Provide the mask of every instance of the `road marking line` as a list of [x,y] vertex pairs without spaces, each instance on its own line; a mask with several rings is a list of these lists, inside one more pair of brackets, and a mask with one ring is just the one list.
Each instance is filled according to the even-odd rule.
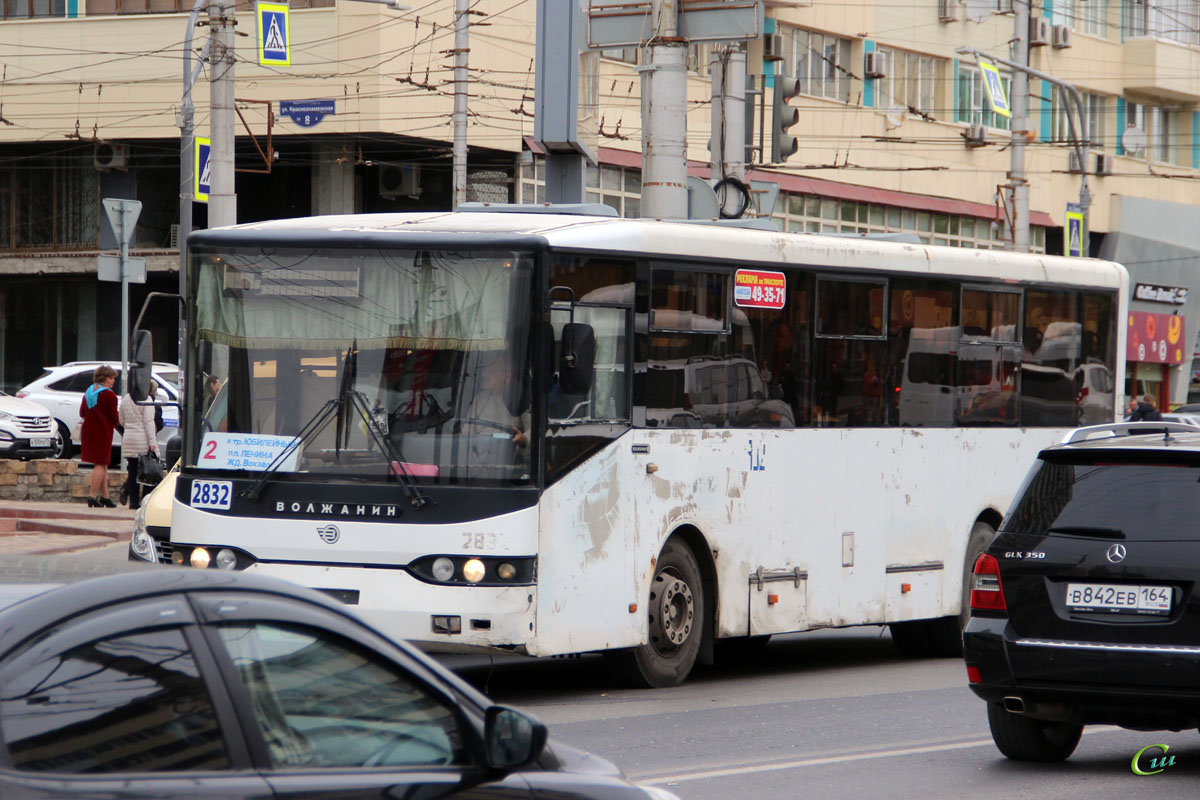
[[[810,758],[784,762],[752,764],[726,768],[704,770],[661,777],[635,776],[636,782],[654,785],[672,784],[703,779],[728,777],[758,772],[765,772],[903,756],[934,753],[992,745],[994,741],[990,738],[916,747],[906,747],[833,756]],[[1116,726],[1104,726],[1085,729],[1084,735],[1119,730]]]

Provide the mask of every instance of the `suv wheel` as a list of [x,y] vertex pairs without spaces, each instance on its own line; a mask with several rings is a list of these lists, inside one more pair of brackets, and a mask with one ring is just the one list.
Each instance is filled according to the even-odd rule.
[[57,426],[55,441],[56,450],[53,457],[60,459],[69,459],[73,454],[73,443],[71,437],[70,431],[64,423],[56,420]]
[[1079,724],[1043,721],[1007,711],[999,703],[988,703],[988,720],[993,739],[998,749],[1007,757],[1015,760],[1041,762],[1057,762],[1065,760],[1073,753],[1081,737],[1083,726]]

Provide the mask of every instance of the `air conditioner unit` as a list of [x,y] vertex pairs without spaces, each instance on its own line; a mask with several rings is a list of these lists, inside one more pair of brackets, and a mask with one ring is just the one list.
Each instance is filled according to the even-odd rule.
[[1033,47],[1046,46],[1052,43],[1051,25],[1050,20],[1045,17],[1037,16],[1030,19],[1029,47]]
[[784,60],[783,48],[784,47],[782,34],[778,33],[764,34],[763,43],[763,61],[777,61]]
[[126,170],[128,165],[128,145],[123,143],[107,142],[102,141],[94,143],[93,154],[93,165],[96,170],[105,171],[113,169]]
[[882,78],[887,76],[887,54],[880,51],[873,51],[864,54],[864,76],[867,78]]
[[985,145],[987,140],[987,129],[983,124],[977,123],[971,123],[962,134],[965,140],[965,143],[968,148],[973,148]]
[[1096,154],[1095,174],[1103,176],[1113,174],[1115,166],[1114,157],[1108,154]]
[[407,165],[384,165],[380,167],[378,184],[380,196],[387,198],[407,197],[416,199],[421,193],[419,165],[409,164]]
[[1072,174],[1079,174],[1084,171],[1080,163],[1078,151],[1072,150],[1069,153],[1068,168],[1068,172]]
[[939,21],[944,22],[951,22],[957,20],[958,4],[957,0],[938,0],[938,11]]
[[1059,49],[1065,49],[1072,47],[1072,30],[1069,26],[1062,24],[1052,26],[1052,47]]

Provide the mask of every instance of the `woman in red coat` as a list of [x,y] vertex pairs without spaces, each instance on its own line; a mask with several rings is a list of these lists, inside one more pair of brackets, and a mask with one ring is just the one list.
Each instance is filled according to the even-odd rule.
[[117,375],[113,368],[105,365],[97,368],[93,376],[93,385],[85,393],[80,405],[81,427],[81,461],[93,465],[87,506],[115,508],[117,504],[108,497],[107,471],[112,455],[112,444],[113,434],[118,424],[118,401],[113,389]]

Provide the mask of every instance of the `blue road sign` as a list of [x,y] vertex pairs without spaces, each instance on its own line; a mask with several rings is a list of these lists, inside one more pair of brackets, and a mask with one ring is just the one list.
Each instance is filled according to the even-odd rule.
[[290,36],[288,22],[288,14],[289,6],[285,3],[258,2],[256,6],[258,25],[258,48],[260,65],[269,66],[290,66]]
[[211,139],[203,137],[195,137],[195,156],[193,188],[194,199],[198,202],[208,202],[211,184]]
[[1084,216],[1079,205],[1074,203],[1068,203],[1066,215],[1067,226],[1066,235],[1066,255],[1073,257],[1083,257],[1083,236]]
[[312,127],[320,123],[326,115],[334,115],[336,111],[336,101],[332,99],[318,100],[280,101],[280,115],[289,117],[296,124],[302,127]]

